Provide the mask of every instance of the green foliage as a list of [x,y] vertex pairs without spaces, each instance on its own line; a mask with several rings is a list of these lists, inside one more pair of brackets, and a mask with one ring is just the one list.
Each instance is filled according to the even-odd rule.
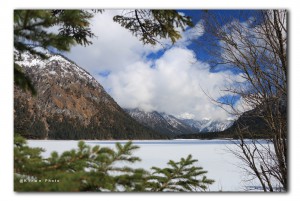
[[21,88],[22,90],[31,92],[32,95],[35,96],[37,95],[37,93],[34,87],[31,82],[31,81],[24,73],[22,69],[18,64],[14,63],[14,80],[15,84]]
[[126,163],[135,163],[141,160],[131,154],[139,148],[129,141],[124,146],[117,142],[115,150],[105,147],[96,146],[92,147],[88,146],[82,141],[78,143],[78,148],[75,150],[66,151],[61,154],[53,152],[49,158],[43,158],[41,154],[43,150],[39,148],[31,148],[26,145],[26,141],[21,136],[15,136],[14,151],[14,185],[15,191],[37,191],[46,192],[51,191],[74,192],[88,191],[129,192],[140,192],[149,191],[153,192],[164,191],[203,191],[214,181],[207,179],[204,175],[201,180],[198,177],[206,173],[202,168],[193,166],[196,161],[190,156],[176,163],[172,161],[168,163],[170,167],[161,169],[156,167],[153,168],[154,172],[151,173],[143,169],[136,169],[126,166],[120,165]]
[[177,11],[173,10],[134,10],[132,11],[128,11],[124,16],[118,15],[113,18],[114,21],[119,23],[125,28],[131,31],[135,36],[139,37],[141,41],[145,44],[150,44],[154,45],[159,42],[159,38],[160,39],[170,38],[173,44],[181,37],[179,30],[177,28],[184,30],[186,26],[193,26],[193,24],[190,17],[180,15]]
[[213,183],[214,181],[203,176],[200,181],[198,177],[208,172],[204,171],[202,167],[196,167],[192,164],[198,161],[194,159],[193,160],[191,154],[186,158],[181,158],[180,162],[175,162],[171,160],[167,164],[171,167],[165,168],[152,167],[154,171],[149,178],[150,179],[147,184],[149,187],[150,191],[154,191],[158,192],[163,191],[174,191],[178,192],[195,191],[202,191],[207,189],[208,185]]
[[[48,57],[42,51],[37,51],[36,48],[51,49],[55,49],[59,51],[69,51],[71,46],[75,44],[86,45],[92,44],[89,39],[95,36],[92,32],[91,33],[89,20],[93,17],[93,13],[83,10],[14,10],[14,47],[16,51],[14,56],[16,61],[20,59],[20,54],[25,51],[27,51],[33,55],[38,56],[44,59]],[[15,84],[25,91],[29,91],[33,94],[36,94],[36,91],[28,78],[16,63],[14,65],[14,74]]]
[[[89,28],[90,24],[89,21],[94,15],[88,11],[82,10],[14,10],[14,46],[18,51],[22,52],[26,50],[33,54],[46,57],[42,53],[35,51],[34,48],[41,47],[45,49],[54,48],[61,51],[69,51],[71,46],[76,43],[82,45],[87,45],[91,44],[90,38],[94,37],[94,35]],[[54,29],[58,26],[58,30]]]
[[[26,145],[26,140],[18,135],[15,136],[14,137],[14,172],[17,173],[21,173],[25,175],[35,174],[40,173],[40,169],[43,163],[42,164],[42,159],[41,154],[43,150],[40,148],[31,148]],[[30,164],[32,165],[27,165]]]
[[[96,12],[101,12],[104,10],[20,10],[14,10],[14,48],[20,52],[27,51],[34,55],[38,55],[45,58],[44,54],[35,50],[36,47],[40,47],[45,49],[54,48],[60,51],[69,51],[71,46],[75,44],[83,45],[85,46],[93,43],[89,40],[95,36],[91,30],[89,20],[94,17]],[[157,38],[170,38],[173,43],[180,38],[180,34],[176,27],[184,30],[186,26],[193,26],[193,24],[190,17],[180,15],[176,10],[147,10],[137,9],[129,12],[123,16],[118,15],[113,18],[115,22],[117,22],[137,36],[145,43],[155,44],[158,42]]]

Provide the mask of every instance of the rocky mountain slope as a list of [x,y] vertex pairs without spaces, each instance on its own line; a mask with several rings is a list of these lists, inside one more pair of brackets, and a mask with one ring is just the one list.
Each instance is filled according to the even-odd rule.
[[155,111],[150,112],[146,112],[137,108],[133,109],[124,109],[129,115],[142,124],[151,128],[161,133],[172,135],[185,134],[189,134],[203,132],[211,132],[222,131],[229,127],[233,124],[233,120],[227,120],[223,121],[206,119],[201,120],[187,119],[177,118],[172,115]]
[[17,62],[23,69],[26,75],[32,80],[33,84],[37,91],[37,96],[33,97],[29,92],[25,92],[14,86],[14,131],[28,138],[51,139],[145,139],[162,138],[165,137],[148,128],[141,125],[120,108],[118,104],[108,95],[100,84],[87,72],[71,61],[60,55],[54,55],[50,54],[48,59],[43,60],[28,53],[23,53]]

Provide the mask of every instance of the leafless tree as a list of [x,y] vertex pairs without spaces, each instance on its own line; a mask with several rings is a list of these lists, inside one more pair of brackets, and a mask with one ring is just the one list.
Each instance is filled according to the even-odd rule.
[[[245,107],[252,108],[252,112],[244,113],[259,118],[265,124],[267,129],[263,133],[268,142],[267,144],[261,144],[253,132],[243,125],[238,125],[235,131],[239,138],[237,145],[239,151],[234,152],[246,165],[248,170],[259,180],[264,191],[288,191],[288,176],[287,159],[288,155],[287,140],[287,81],[288,73],[287,44],[287,10],[256,10],[249,14],[250,11],[241,11],[240,19],[225,17],[209,11],[203,13],[203,21],[205,29],[205,35],[198,41],[201,47],[206,47],[211,56],[210,64],[215,68],[222,66],[233,70],[241,75],[242,79],[226,89],[226,92],[239,96]],[[236,102],[226,103],[222,102],[222,107],[229,109],[237,115],[241,115],[244,111],[236,107]],[[245,137],[251,138],[245,141]],[[244,16],[245,12],[249,12]]]

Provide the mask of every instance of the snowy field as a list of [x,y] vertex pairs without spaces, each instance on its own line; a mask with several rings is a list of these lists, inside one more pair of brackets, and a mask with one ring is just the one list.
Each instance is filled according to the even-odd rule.
[[[214,184],[210,186],[210,191],[245,191],[250,186],[257,186],[257,183],[253,181],[246,181],[248,178],[244,171],[240,168],[241,162],[227,149],[234,149],[235,145],[231,142],[227,140],[149,140],[134,141],[132,142],[140,147],[134,154],[142,159],[142,161],[134,164],[134,167],[141,167],[148,170],[153,166],[162,167],[166,167],[167,162],[170,160],[178,161],[182,158],[192,154],[193,158],[197,159],[198,161],[197,165],[201,166],[204,170],[208,171],[207,177],[216,180]],[[64,140],[27,140],[30,147],[43,147],[46,151],[42,154],[47,158],[51,152],[56,151],[60,153],[77,147],[78,141]],[[99,145],[113,148],[116,141],[84,141],[91,146]],[[118,142],[124,143],[127,141],[119,141]]]

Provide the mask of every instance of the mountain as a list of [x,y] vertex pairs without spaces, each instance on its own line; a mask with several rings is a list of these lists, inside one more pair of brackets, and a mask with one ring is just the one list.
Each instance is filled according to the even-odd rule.
[[203,132],[209,132],[222,131],[232,125],[233,121],[229,120],[224,121],[204,119],[199,121],[200,120],[188,119],[178,118],[172,115],[161,112],[154,111],[150,112],[146,112],[137,108],[133,109],[124,109],[129,115],[142,124],[151,128],[161,133],[172,135],[185,134],[189,134]]
[[187,119],[181,119],[181,121],[197,130],[197,132],[203,133],[204,132],[215,132],[222,131],[230,127],[234,122],[232,119],[223,120],[217,120],[205,119],[201,120]]
[[56,55],[48,53],[48,59],[43,60],[28,53],[22,53],[16,63],[20,65],[26,75],[31,79],[33,84],[37,91],[37,96],[32,96],[29,92],[25,92],[16,86],[14,88],[14,130],[27,138],[48,139],[150,139],[165,138],[165,137],[150,129],[143,126],[132,118],[108,95],[104,89],[90,74],[70,60],[61,55]]
[[124,109],[130,116],[142,124],[153,129],[154,130],[160,133],[170,135],[178,134],[182,134],[193,133],[197,130],[185,124],[175,117],[164,113],[160,113],[156,111],[148,112],[146,112],[137,108],[133,109]]
[[237,137],[237,133],[241,132],[242,133],[244,138],[250,138],[254,137],[259,138],[263,138],[268,137],[269,133],[273,133],[272,132],[270,128],[267,124],[267,123],[263,117],[264,116],[265,116],[264,112],[258,108],[256,108],[242,114],[233,124],[232,126],[225,130],[223,132],[224,135],[231,135],[235,138]]
[[236,138],[240,137],[238,135],[242,134],[244,138],[269,138],[269,134],[272,132],[263,117],[262,118],[264,112],[257,108],[254,109],[246,112],[241,115],[238,119],[231,123],[231,126],[222,131],[207,132],[201,133],[197,133],[186,135],[177,135],[176,138],[193,139],[202,139],[225,138]]

